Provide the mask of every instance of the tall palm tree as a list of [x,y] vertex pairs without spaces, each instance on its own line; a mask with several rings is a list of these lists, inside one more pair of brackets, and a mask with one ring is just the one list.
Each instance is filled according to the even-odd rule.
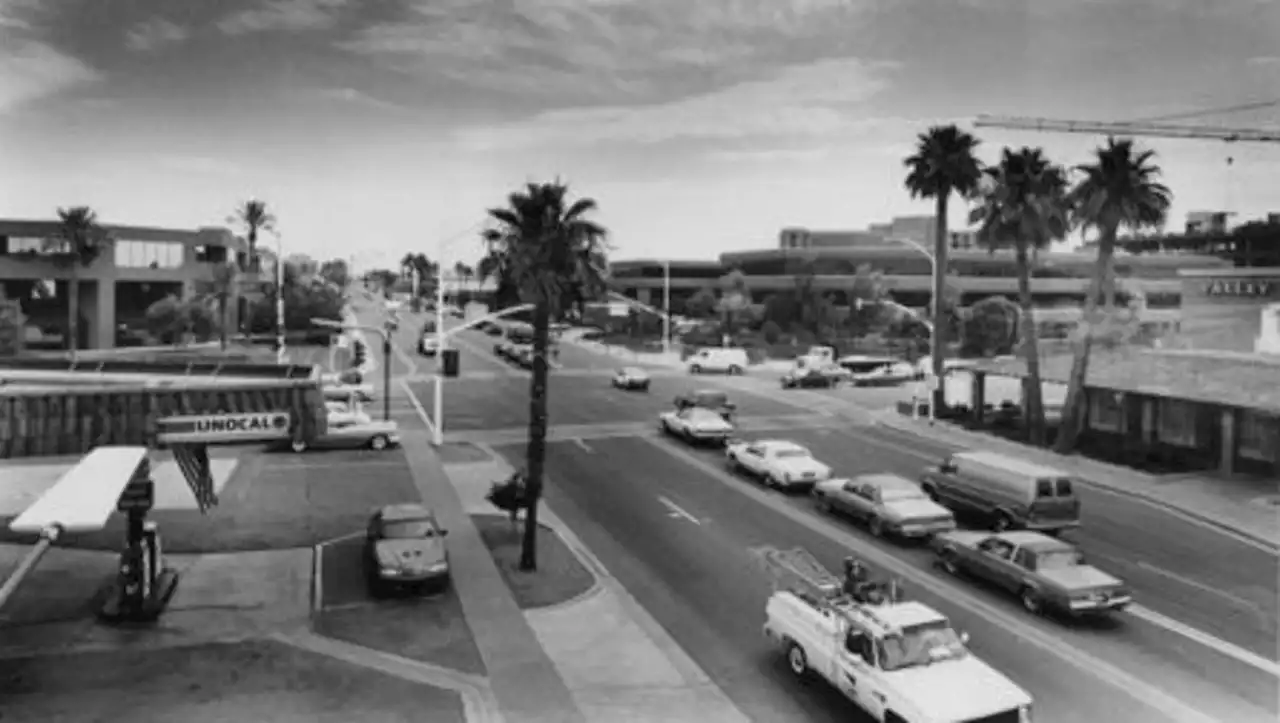
[[44,241],[45,248],[56,264],[68,270],[68,304],[67,347],[74,360],[79,344],[79,314],[80,270],[90,265],[112,246],[113,240],[110,234],[99,225],[96,212],[86,205],[57,209],[59,222],[53,237]]
[[1065,237],[1070,225],[1070,211],[1065,170],[1050,163],[1040,148],[1023,147],[1018,152],[1005,147],[998,165],[985,169],[979,205],[971,212],[970,222],[979,224],[978,240],[991,250],[1012,247],[1015,253],[1021,321],[1018,326],[1021,332],[1021,348],[1027,371],[1023,386],[1027,427],[1030,441],[1036,445],[1044,444],[1044,416],[1037,333],[1031,289],[1032,256],[1036,251],[1047,248],[1053,241]]
[[1074,450],[1084,416],[1084,391],[1094,328],[1099,323],[1098,302],[1101,295],[1107,313],[1115,310],[1115,284],[1113,264],[1117,234],[1122,226],[1135,230],[1163,227],[1171,204],[1172,196],[1170,189],[1158,181],[1162,170],[1154,163],[1155,151],[1137,149],[1131,139],[1108,138],[1106,145],[1095,149],[1093,162],[1076,167],[1084,176],[1071,192],[1078,223],[1086,229],[1095,229],[1098,235],[1098,255],[1073,353],[1073,361],[1061,424],[1055,444],[1055,451],[1065,454]]
[[218,314],[218,328],[220,347],[225,350],[227,346],[229,320],[228,315],[229,301],[235,294],[235,285],[238,274],[238,267],[233,261],[227,260],[215,265],[213,269],[213,280],[214,294],[216,298]]
[[948,267],[948,213],[950,196],[955,192],[966,198],[974,193],[982,174],[975,152],[979,142],[974,136],[953,125],[933,126],[918,136],[915,153],[903,160],[908,172],[904,183],[912,198],[934,199],[935,203],[934,276],[933,301],[933,374],[937,382],[932,409],[939,410],[945,405],[944,372],[943,358],[946,340],[946,306],[939,302],[946,294],[945,274]]
[[260,233],[273,231],[276,223],[276,217],[269,211],[266,201],[250,199],[245,201],[228,220],[231,223],[238,223],[243,227],[248,245],[248,255],[247,270],[258,271],[259,267],[257,252],[257,245]]
[[507,206],[487,211],[493,226],[481,234],[489,249],[493,273],[512,282],[523,302],[533,304],[534,358],[530,391],[529,437],[526,455],[526,516],[520,564],[522,570],[536,570],[537,504],[541,494],[546,451],[549,335],[552,316],[562,313],[567,306],[604,291],[607,265],[606,229],[588,218],[598,207],[589,197],[570,201],[568,185],[558,182],[531,184],[507,197]]

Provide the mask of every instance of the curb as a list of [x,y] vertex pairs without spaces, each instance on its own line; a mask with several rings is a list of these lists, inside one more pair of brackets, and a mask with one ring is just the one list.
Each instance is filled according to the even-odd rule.
[[[1160,508],[1190,517],[1206,525],[1245,539],[1276,552],[1280,552],[1280,543],[1268,539],[1192,510],[1168,502],[1154,495],[1094,481],[1086,478],[1077,480],[1088,487],[1139,500]],[[880,427],[903,434],[943,443],[950,444],[949,440],[934,437],[922,431],[885,422],[882,415],[876,415],[875,424]],[[961,430],[948,430],[968,437],[971,433]]]

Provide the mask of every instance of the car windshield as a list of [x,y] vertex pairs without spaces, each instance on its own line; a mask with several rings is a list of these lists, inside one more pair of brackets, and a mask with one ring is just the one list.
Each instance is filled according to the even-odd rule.
[[1052,550],[1039,552],[1036,556],[1035,570],[1060,570],[1078,566],[1081,562],[1079,553],[1074,550],[1064,549],[1062,550]]
[[807,450],[800,448],[783,448],[775,451],[773,457],[780,459],[798,459],[807,458],[811,456]]
[[406,520],[391,522],[384,522],[382,528],[382,535],[384,539],[414,539],[434,536],[436,532],[435,524],[431,520],[420,519],[416,520]]
[[878,643],[881,667],[887,671],[926,666],[935,663],[962,658],[969,654],[962,640],[946,620],[942,620],[902,629],[901,634],[887,637]]

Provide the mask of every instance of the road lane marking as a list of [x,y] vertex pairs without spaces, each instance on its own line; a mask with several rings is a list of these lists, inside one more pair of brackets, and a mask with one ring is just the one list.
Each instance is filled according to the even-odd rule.
[[932,575],[876,547],[868,547],[866,542],[828,521],[787,505],[764,491],[743,483],[716,466],[680,448],[649,438],[641,439],[685,462],[719,482],[839,545],[856,550],[862,558],[883,569],[888,570],[948,601],[959,605],[1067,662],[1086,674],[1133,697],[1137,701],[1162,712],[1167,720],[1185,723],[1219,723],[1216,719],[1132,675],[1122,668],[1064,642],[1054,636],[1010,615],[977,597],[971,592],[940,577]]
[[586,452],[590,454],[594,454],[594,450],[590,447],[584,439],[580,437],[572,438],[572,442]]
[[[881,436],[852,429],[843,430],[848,434],[874,444],[883,445],[930,463],[935,463],[953,450],[975,449],[979,446],[933,438],[876,422],[872,428],[878,430]],[[1228,528],[1208,522],[1171,506],[1147,499],[1140,495],[1114,490],[1103,484],[1091,481],[1081,474],[1079,481],[1089,489],[1142,504],[1195,526],[1229,538],[1241,544],[1276,556],[1280,554],[1280,549],[1235,532]],[[928,454],[922,453],[900,441],[892,440],[891,436],[915,438],[919,443],[940,447],[947,451],[940,454]]]
[[1137,561],[1134,565],[1144,570],[1163,577],[1199,590],[1236,603],[1254,610],[1258,612],[1258,604],[1230,593],[1225,592],[1206,584],[1148,563],[1144,561]]
[[411,388],[408,382],[402,380],[400,383],[402,388],[406,393],[414,409],[429,431],[434,437],[436,427],[418,398]]
[[691,522],[696,525],[701,525],[700,520],[677,504],[664,496],[658,496],[658,501],[669,510],[669,516],[681,518]]
[[1237,661],[1243,663],[1272,676],[1280,678],[1280,663],[1275,662],[1179,622],[1143,606],[1134,604],[1126,610],[1130,615],[1180,635]]

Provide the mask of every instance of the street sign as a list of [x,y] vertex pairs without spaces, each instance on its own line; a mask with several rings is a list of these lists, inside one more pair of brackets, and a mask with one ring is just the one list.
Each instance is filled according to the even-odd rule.
[[118,512],[145,512],[151,510],[154,504],[154,483],[150,480],[137,480],[129,483],[120,495],[117,505]]

